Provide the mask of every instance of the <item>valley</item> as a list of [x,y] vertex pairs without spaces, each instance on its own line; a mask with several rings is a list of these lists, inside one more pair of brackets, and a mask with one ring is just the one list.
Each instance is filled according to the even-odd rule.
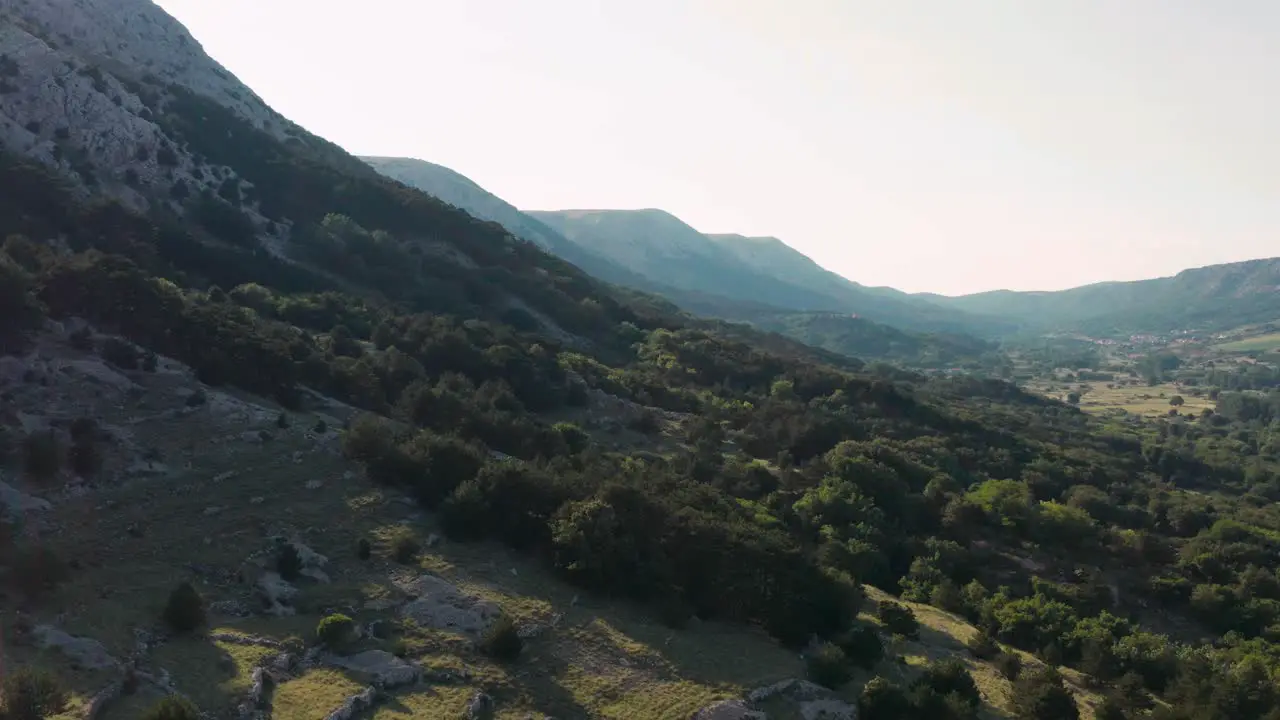
[[1046,293],[994,293],[950,299],[864,286],[832,274],[775,238],[706,234],[661,209],[523,212],[445,167],[391,158],[358,158],[279,115],[202,50],[196,38],[149,0],[14,0],[0,6],[0,719],[361,720],[368,718],[643,718],[713,720],[977,720],[1273,720],[1280,711],[1280,394],[1274,260],[1189,270],[1173,278]]

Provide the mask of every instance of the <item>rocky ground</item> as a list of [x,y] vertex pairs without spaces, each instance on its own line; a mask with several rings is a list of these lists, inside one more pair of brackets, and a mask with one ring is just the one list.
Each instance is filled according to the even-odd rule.
[[[4,667],[37,664],[54,670],[74,692],[65,716],[125,720],[167,693],[186,695],[210,718],[604,717],[761,718],[764,687],[805,717],[851,717],[852,707],[831,693],[805,684],[775,685],[801,673],[798,658],[749,629],[700,622],[681,632],[668,629],[639,609],[585,596],[543,574],[537,562],[489,545],[465,546],[441,541],[432,520],[408,499],[371,484],[340,455],[340,429],[351,413],[339,404],[316,399],[305,412],[288,413],[259,399],[201,385],[184,366],[161,357],[154,372],[116,368],[94,351],[74,349],[70,337],[82,324],[52,326],[27,356],[0,358],[0,421],[12,437],[51,431],[67,449],[90,420],[102,467],[84,478],[65,465],[56,476],[37,482],[10,463],[0,477],[0,512],[7,516],[6,557],[45,547],[61,562],[58,586],[35,594],[19,590],[12,562],[0,584]],[[192,636],[170,636],[160,618],[170,591],[183,580],[196,586],[210,609],[207,629]],[[513,617],[526,644],[523,656],[512,664],[498,664],[477,650],[476,639],[502,614]],[[356,619],[359,638],[339,656],[320,648],[314,637],[318,620],[337,611]],[[292,583],[276,572],[276,559],[285,545],[295,548],[303,569]],[[393,548],[408,536],[422,550],[406,562],[395,562]],[[356,549],[361,537],[371,542],[371,557],[361,560]]]

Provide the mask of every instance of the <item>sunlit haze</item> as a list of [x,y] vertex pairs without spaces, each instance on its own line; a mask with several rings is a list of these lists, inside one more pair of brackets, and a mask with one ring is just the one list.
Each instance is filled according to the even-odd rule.
[[394,0],[158,0],[221,62],[283,114],[356,154],[415,157],[446,165],[523,209],[655,207],[669,211],[702,231],[777,236],[832,270],[864,284],[955,294],[998,288],[1055,289],[1103,280],[1155,277],[1190,267],[1280,254],[1280,3],[1263,0],[971,0],[604,0],[468,0],[455,2]]

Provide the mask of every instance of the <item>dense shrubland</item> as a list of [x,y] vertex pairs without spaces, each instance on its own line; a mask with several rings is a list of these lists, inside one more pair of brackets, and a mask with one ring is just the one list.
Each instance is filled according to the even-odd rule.
[[[853,624],[865,583],[965,615],[993,640],[1078,668],[1127,694],[1111,703],[1124,716],[1145,691],[1164,697],[1157,718],[1275,718],[1280,667],[1280,490],[1275,399],[1226,396],[1219,415],[1111,425],[996,381],[857,373],[796,347],[734,329],[736,338],[605,287],[480,221],[371,173],[334,162],[325,148],[298,149],[269,142],[205,101],[180,94],[163,116],[168,127],[213,161],[236,167],[272,223],[293,222],[288,263],[257,246],[225,197],[186,220],[160,212],[143,218],[114,205],[81,206],[45,171],[0,155],[0,343],[15,350],[43,317],[81,316],[143,348],[189,362],[206,383],[237,385],[296,407],[309,387],[370,411],[345,429],[344,447],[378,482],[400,488],[440,516],[445,529],[459,540],[493,538],[542,559],[571,584],[645,602],[674,624],[691,614],[759,624],[785,643],[802,646],[814,636],[830,641],[815,669],[835,683],[841,662],[867,665],[884,650],[877,635]],[[549,420],[554,413],[586,404],[590,388],[681,415],[680,448],[663,454],[610,450],[589,432]],[[863,704],[881,718],[903,707],[961,718],[972,712],[970,687],[951,667],[938,667],[914,688],[867,686]],[[1036,672],[1021,679],[1027,713],[1063,713],[1060,677]],[[173,598],[171,623],[183,630],[200,624],[203,607],[181,590]],[[880,612],[888,631],[910,634],[912,619],[886,605]]]

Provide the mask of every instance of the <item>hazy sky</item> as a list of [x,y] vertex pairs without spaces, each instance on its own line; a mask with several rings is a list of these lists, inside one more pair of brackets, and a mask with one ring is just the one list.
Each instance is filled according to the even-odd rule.
[[283,114],[356,154],[416,156],[451,167],[523,209],[662,207],[703,231],[777,236],[836,272],[862,283],[952,294],[997,288],[1054,289],[1102,280],[1153,277],[1192,266],[1280,255],[1280,1],[1256,0],[344,0],[159,0],[213,55]]

